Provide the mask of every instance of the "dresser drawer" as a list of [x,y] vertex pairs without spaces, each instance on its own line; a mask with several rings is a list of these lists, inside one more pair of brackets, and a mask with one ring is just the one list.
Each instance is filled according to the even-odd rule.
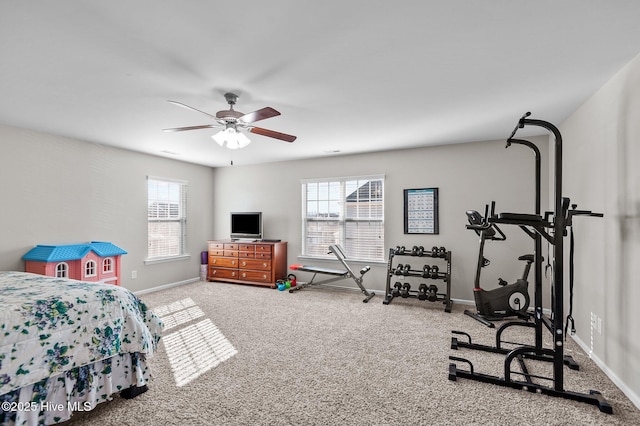
[[241,258],[253,258],[255,257],[255,253],[254,252],[240,251],[238,253],[238,257]]
[[222,279],[226,278],[227,279],[238,279],[238,269],[227,269],[223,268],[209,267],[209,279],[215,279],[217,278]]
[[214,250],[221,250],[224,248],[224,244],[222,243],[218,243],[210,242],[208,245],[209,251]]
[[238,251],[236,250],[230,250],[225,248],[225,249],[223,252],[223,256],[228,257],[238,257]]
[[239,279],[244,280],[259,282],[266,283],[271,283],[271,275],[269,271],[264,272],[260,271],[248,270],[238,270]]
[[258,253],[267,253],[270,255],[272,251],[272,245],[268,244],[255,244],[255,252]]
[[238,259],[236,258],[220,257],[211,257],[210,260],[210,266],[224,267],[231,268],[237,268],[238,266]]
[[224,243],[224,250],[238,250],[238,244],[236,243]]
[[256,251],[254,249],[255,245],[243,244],[239,244],[238,246],[238,250],[241,251],[248,252],[252,252]]
[[271,260],[255,259],[239,259],[239,265],[238,263],[239,268],[244,269],[266,271],[271,271]]
[[208,252],[210,256],[223,256],[224,251],[220,248],[221,249],[213,248],[214,249],[210,248]]

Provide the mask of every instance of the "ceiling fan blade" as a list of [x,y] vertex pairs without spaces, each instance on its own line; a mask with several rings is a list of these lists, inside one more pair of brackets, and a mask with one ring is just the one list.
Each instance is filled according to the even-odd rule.
[[295,141],[297,137],[279,132],[266,129],[257,127],[251,127],[249,130],[250,132],[265,136],[282,140],[287,142],[291,142]]
[[182,107],[188,109],[201,113],[209,117],[214,119],[216,118],[215,116],[203,111],[197,109],[182,103],[175,101],[168,100],[168,102]]
[[238,119],[245,123],[250,123],[280,115],[280,112],[270,107],[266,107],[259,110],[249,113],[245,114]]
[[219,125],[215,125],[211,124],[213,125],[205,125],[191,126],[185,127],[171,128],[163,129],[163,131],[168,132],[173,132],[184,131],[201,129],[212,128],[220,127]]

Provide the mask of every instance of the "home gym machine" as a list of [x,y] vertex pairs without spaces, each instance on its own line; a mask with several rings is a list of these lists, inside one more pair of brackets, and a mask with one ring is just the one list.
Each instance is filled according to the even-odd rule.
[[[496,334],[496,347],[472,343],[469,333],[455,331],[451,333],[468,338],[466,342],[458,341],[458,337],[452,337],[451,349],[466,348],[504,354],[504,377],[475,372],[472,362],[462,357],[450,356],[449,360],[468,364],[469,370],[459,369],[454,362],[449,364],[449,380],[456,381],[458,377],[564,398],[596,405],[602,412],[612,414],[613,408],[600,392],[593,390],[586,394],[569,391],[564,388],[564,364],[575,370],[579,368],[569,357],[565,357],[564,352],[563,310],[564,250],[563,238],[567,233],[567,227],[571,225],[573,216],[582,215],[602,217],[601,214],[583,210],[569,209],[570,203],[569,198],[562,197],[562,138],[558,129],[552,124],[546,121],[528,118],[531,113],[526,113],[520,119],[507,141],[507,147],[516,140],[512,139],[518,130],[526,126],[539,126],[551,132],[555,137],[554,164],[554,211],[545,213],[544,218],[538,214],[501,213],[495,214],[494,203],[488,218],[489,223],[518,226],[528,235],[535,240],[536,250],[534,254],[535,274],[535,289],[533,322],[510,322],[500,327]],[[542,274],[541,237],[553,246],[553,270],[551,315],[547,316],[542,309]],[[503,329],[511,325],[535,328],[535,345],[520,344],[511,349],[504,348],[500,335]],[[530,373],[524,360],[547,362],[552,364],[552,376],[548,377]],[[553,340],[552,347],[544,347],[542,340],[543,327],[549,331]],[[520,371],[512,369],[514,359],[519,363]],[[539,384],[541,380],[552,385]],[[519,380],[513,376],[525,378]]]
[[[496,223],[490,222],[488,213],[489,205],[485,207],[484,218],[474,211],[467,211],[468,222],[467,229],[475,230],[481,238],[474,290],[474,296],[477,312],[465,310],[465,314],[492,328],[496,326],[490,321],[516,316],[520,319],[529,319],[531,315],[528,311],[530,301],[528,291],[528,275],[531,264],[535,262],[534,268],[536,280],[535,284],[536,306],[542,306],[541,277],[543,257],[529,254],[517,258],[526,262],[523,277],[511,285],[500,279],[499,283],[502,287],[492,290],[485,290],[480,287],[480,277],[482,267],[487,266],[488,262],[484,257],[484,243],[486,239],[497,241],[503,241],[507,238]],[[535,187],[534,202],[535,214],[540,216],[541,208],[541,156],[538,147],[530,141],[513,138],[515,132],[508,138],[505,149],[514,144],[522,145],[531,149],[534,154]],[[537,232],[530,233],[526,227],[520,227],[534,239],[534,253],[541,253],[542,247],[542,237]],[[504,330],[514,325],[520,325],[520,323],[507,323],[498,331],[497,336],[498,347],[500,346],[501,336]],[[492,212],[496,206],[492,202]],[[542,332],[538,334],[541,341]]]
[[469,316],[491,328],[496,326],[490,321],[502,320],[513,317],[525,320],[529,319],[528,309],[530,301],[528,290],[528,277],[531,265],[534,261],[534,254],[521,255],[518,259],[526,262],[522,277],[511,284],[499,277],[499,287],[491,290],[485,290],[480,285],[480,280],[482,268],[487,266],[491,263],[484,255],[484,248],[486,240],[495,241],[506,241],[506,236],[496,224],[488,222],[488,204],[485,209],[485,215],[481,216],[476,210],[467,211],[468,222],[467,229],[473,229],[480,237],[480,245],[473,291],[474,299],[477,311],[464,310],[464,314]]

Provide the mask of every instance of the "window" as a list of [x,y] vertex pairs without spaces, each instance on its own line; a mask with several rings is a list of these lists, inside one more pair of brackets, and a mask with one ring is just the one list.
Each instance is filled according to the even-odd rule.
[[63,262],[56,264],[56,277],[61,278],[67,278],[68,276],[68,264],[64,262]]
[[92,277],[96,276],[96,262],[93,260],[88,260],[85,264],[85,277]]
[[187,182],[162,178],[148,177],[147,183],[148,193],[148,261],[167,260],[186,257],[186,223],[187,219],[186,212]]
[[329,245],[341,244],[349,260],[384,261],[384,175],[371,176],[306,180],[302,180],[302,206],[303,228],[302,255],[331,258],[327,254]]
[[113,258],[109,257],[103,259],[103,273],[109,273],[113,272]]

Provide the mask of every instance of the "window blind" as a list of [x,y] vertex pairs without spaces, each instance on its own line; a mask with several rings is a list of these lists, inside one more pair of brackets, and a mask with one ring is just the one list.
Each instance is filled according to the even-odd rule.
[[303,255],[330,258],[327,254],[329,244],[341,244],[348,258],[353,260],[374,261],[384,261],[384,175],[301,180],[302,193]]
[[148,260],[168,259],[185,255],[186,251],[187,191],[188,182],[155,177],[147,177],[148,232]]

